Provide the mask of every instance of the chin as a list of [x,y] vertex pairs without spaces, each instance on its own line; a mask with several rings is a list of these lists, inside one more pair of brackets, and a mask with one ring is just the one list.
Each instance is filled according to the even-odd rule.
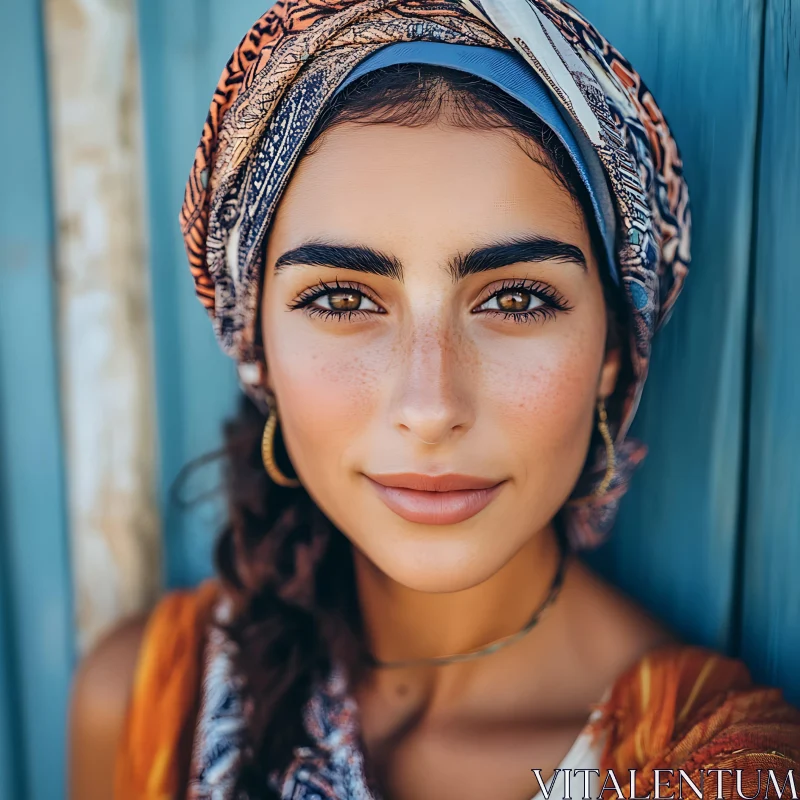
[[[546,524],[548,506],[537,492],[527,492],[523,503],[512,484],[505,487],[487,507],[465,520],[452,524],[427,524],[410,521],[386,507],[363,482],[329,493],[330,503],[320,504],[323,510],[354,547],[356,558],[390,580],[410,590],[428,593],[448,593],[468,590],[492,578],[528,544]],[[346,496],[349,504],[340,502]]]
[[[411,590],[429,593],[447,593],[467,590],[484,582],[500,571],[525,542],[500,541],[494,536],[487,538],[457,530],[458,526],[425,530],[421,525],[415,532],[383,529],[384,535],[379,543],[369,536],[366,541],[354,542],[363,556],[389,579]],[[492,525],[483,530],[499,530]]]
[[410,563],[406,565],[394,560],[390,567],[381,571],[394,582],[413,591],[434,594],[443,594],[464,591],[479,585],[493,576],[503,565],[499,563],[493,569],[493,565],[473,565],[465,566],[461,564],[431,565],[423,569],[417,564]]

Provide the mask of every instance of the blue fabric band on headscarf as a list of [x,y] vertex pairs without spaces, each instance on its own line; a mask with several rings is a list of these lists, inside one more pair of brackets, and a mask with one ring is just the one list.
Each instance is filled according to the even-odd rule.
[[336,94],[353,81],[365,74],[388,66],[410,63],[429,64],[458,70],[472,74],[495,85],[533,111],[547,127],[553,131],[569,153],[588,192],[605,249],[606,266],[615,284],[619,285],[615,243],[617,222],[613,204],[602,165],[591,143],[575,124],[568,112],[555,102],[543,81],[521,56],[515,52],[486,47],[425,41],[395,43],[385,46],[362,61],[337,88]]

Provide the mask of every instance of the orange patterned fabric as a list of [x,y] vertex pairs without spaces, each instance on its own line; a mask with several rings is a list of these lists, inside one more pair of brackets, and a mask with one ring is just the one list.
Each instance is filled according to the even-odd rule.
[[203,645],[218,591],[218,582],[209,580],[193,591],[175,591],[166,596],[155,609],[147,625],[137,668],[132,697],[116,763],[114,800],[176,800],[183,795],[191,754],[193,727],[202,675],[202,657]]
[[[634,790],[639,797],[653,791],[654,769],[683,769],[697,785],[701,769],[744,769],[742,788],[745,794],[755,796],[757,770],[773,770],[781,786],[790,769],[800,789],[800,711],[785,702],[780,689],[754,685],[745,663],[701,647],[678,645],[655,649],[631,666],[615,683],[594,727],[607,735],[600,767],[614,772],[626,797]],[[165,598],[153,613],[143,644],[126,730],[118,755],[114,800],[176,800],[183,797],[191,750],[191,736],[202,679],[201,666],[203,645],[218,587],[211,580],[194,592],[175,592]],[[736,798],[732,777],[723,781],[723,798]],[[621,781],[632,768],[637,770],[635,787]],[[710,786],[706,777],[706,797],[716,797],[716,777]],[[616,791],[606,788],[605,798],[617,797]],[[764,797],[764,782],[759,796]]]
[[[644,796],[654,791],[654,769],[683,769],[697,787],[705,771],[705,797],[716,797],[718,775],[707,770],[742,769],[742,794],[764,797],[769,768],[773,770],[780,787],[791,769],[800,789],[800,711],[784,701],[781,689],[755,685],[744,663],[705,648],[681,645],[651,651],[617,680],[596,727],[608,733],[601,762],[603,770],[612,770],[617,778],[629,777],[629,770],[637,769],[635,786],[619,780],[624,796]],[[722,776],[722,797],[738,797],[733,774]],[[677,771],[671,790],[662,785],[661,796],[676,794]],[[603,796],[610,798],[619,796],[609,782]]]
[[[348,50],[387,42],[394,27],[403,32],[409,20],[429,18],[454,38],[488,46],[508,47],[501,36],[474,19],[469,27],[462,21],[466,14],[457,4],[446,1],[427,8],[416,3],[393,0],[321,0],[317,2],[277,0],[252,27],[231,56],[223,71],[213,96],[185,193],[180,219],[191,272],[198,297],[212,318],[218,316],[215,275],[209,269],[206,253],[210,204],[228,170],[236,168],[252,156],[251,149],[269,123],[272,114],[286,87],[305,64],[308,56],[324,46]],[[273,52],[282,63],[275,76],[271,75]],[[386,31],[376,24],[366,24],[375,15],[386,24]],[[258,98],[256,114],[249,106],[252,95]]]

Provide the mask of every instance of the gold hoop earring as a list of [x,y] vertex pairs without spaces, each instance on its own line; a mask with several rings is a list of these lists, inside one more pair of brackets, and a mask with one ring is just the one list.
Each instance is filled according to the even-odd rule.
[[607,422],[607,414],[604,401],[601,397],[597,403],[598,417],[599,415],[598,428],[605,443],[607,459],[607,465],[605,474],[601,483],[593,493],[593,496],[601,496],[605,494],[608,489],[614,474],[616,463],[615,453],[612,439]]
[[275,434],[278,422],[278,412],[274,397],[268,395],[269,413],[263,432],[261,451],[264,467],[270,479],[276,484],[288,488],[296,488],[301,485],[299,480],[286,476],[278,467],[275,460],[273,451]]

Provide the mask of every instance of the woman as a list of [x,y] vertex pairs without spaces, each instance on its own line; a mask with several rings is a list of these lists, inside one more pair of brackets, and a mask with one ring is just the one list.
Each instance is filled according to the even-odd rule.
[[[678,788],[655,769],[682,768],[692,784],[726,797],[762,795],[771,772],[782,787],[800,766],[800,716],[775,689],[753,686],[742,662],[685,644],[571,556],[604,540],[644,445],[626,438],[646,376],[652,335],[667,319],[686,276],[689,258],[688,198],[676,145],[657,106],[632,68],[577,12],[559,1],[288,0],[267,13],[244,39],[222,75],[191,175],[181,219],[195,283],[223,348],[236,360],[249,401],[227,431],[231,515],[216,554],[221,580],[165,598],[146,625],[125,628],[94,653],[77,681],[74,712],[73,783],[76,797],[110,796],[110,778],[96,769],[98,746],[117,749],[115,798],[529,798],[554,791],[576,797],[617,789],[626,796]],[[108,710],[101,724],[90,709],[118,705],[134,684],[125,720]]]

